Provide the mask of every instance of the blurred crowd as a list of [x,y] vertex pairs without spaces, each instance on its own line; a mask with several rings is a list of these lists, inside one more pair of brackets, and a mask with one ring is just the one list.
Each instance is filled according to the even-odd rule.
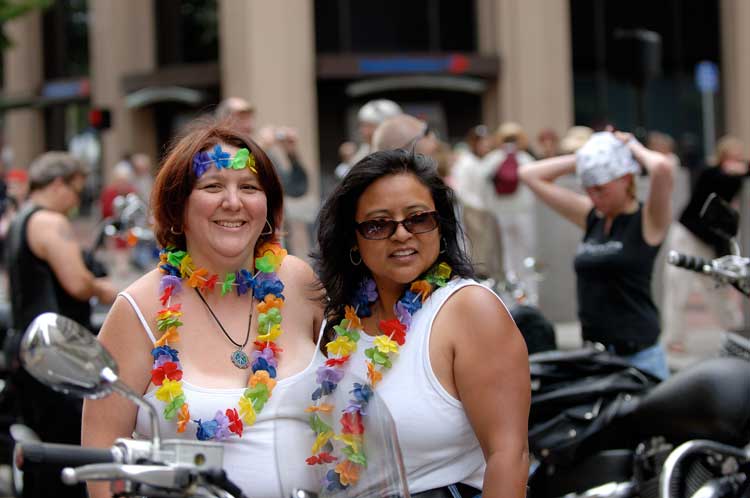
[[[535,196],[519,178],[519,168],[536,160],[574,153],[595,133],[610,125],[606,122],[593,127],[574,126],[561,134],[547,127],[531,138],[520,122],[504,122],[494,130],[483,124],[471,127],[458,142],[450,143],[439,136],[431,124],[408,114],[394,100],[378,99],[365,103],[357,113],[357,134],[342,142],[338,148],[339,162],[332,174],[336,182],[344,178],[351,167],[371,152],[388,149],[407,148],[432,157],[436,162],[439,174],[454,190],[467,246],[480,276],[499,285],[511,281],[520,282],[527,297],[535,298],[538,284],[536,270],[538,238]],[[742,175],[747,172],[745,145],[733,137],[722,137],[713,155],[704,161],[696,151],[697,140],[681,139],[679,144],[665,132],[651,131],[642,138],[647,148],[669,156],[675,164],[683,166],[691,180],[689,188],[696,195],[688,207],[675,213],[675,227],[671,230],[668,245],[681,245],[682,249],[710,256],[723,252],[694,222],[696,205],[724,179],[704,174],[705,169]],[[252,137],[268,154],[281,178],[286,199],[305,198],[309,191],[309,173],[298,152],[298,132],[292,127],[257,123],[256,107],[242,98],[230,97],[220,103],[213,113],[218,120],[228,120],[237,128]],[[142,153],[127,154],[109,170],[101,191],[91,192],[91,181],[81,200],[92,199],[90,211],[96,219],[107,220],[117,216],[116,198],[134,194],[147,206],[157,165],[151,157]],[[0,179],[0,241],[4,240],[11,220],[29,194],[28,170],[24,168],[7,168]],[[313,246],[311,209],[297,210],[285,205],[285,243],[292,253],[306,256]],[[683,326],[678,312],[670,311],[684,307],[687,296],[684,292],[669,297],[665,318],[677,325],[666,327],[665,335],[677,351],[683,347],[680,333],[671,331]],[[731,310],[718,298],[709,298],[723,324],[730,328],[738,325],[737,311]],[[133,248],[126,239],[116,239],[110,246],[116,249]],[[676,281],[686,276],[664,273],[669,285],[683,285]],[[148,257],[142,253],[137,268],[144,271],[148,265]],[[736,198],[738,189],[728,188],[723,197]]]

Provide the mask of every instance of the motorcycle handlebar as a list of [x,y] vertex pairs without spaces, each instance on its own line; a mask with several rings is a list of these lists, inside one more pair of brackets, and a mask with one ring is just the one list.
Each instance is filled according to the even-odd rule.
[[702,257],[683,254],[676,251],[670,251],[668,255],[668,262],[675,266],[701,273],[709,273],[712,266],[711,260]]
[[236,498],[247,498],[240,488],[229,479],[223,469],[210,469],[202,472],[202,475],[207,482],[216,486],[217,486],[226,491]]
[[36,465],[45,466],[78,466],[96,463],[112,463],[120,461],[119,449],[115,448],[107,449],[85,448],[71,445],[35,442],[27,442],[17,444],[15,454],[15,463],[19,469],[24,470]]

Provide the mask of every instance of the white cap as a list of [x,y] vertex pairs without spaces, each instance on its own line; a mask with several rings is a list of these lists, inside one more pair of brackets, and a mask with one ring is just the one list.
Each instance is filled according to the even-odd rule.
[[635,174],[640,172],[640,166],[634,158],[627,144],[618,139],[610,132],[599,132],[593,134],[590,139],[576,152],[576,172],[579,180],[583,187],[590,187],[604,184],[631,173]]
[[365,122],[375,124],[380,124],[386,119],[396,116],[403,113],[401,107],[393,101],[386,99],[379,99],[367,102],[358,112],[358,120],[361,122]]

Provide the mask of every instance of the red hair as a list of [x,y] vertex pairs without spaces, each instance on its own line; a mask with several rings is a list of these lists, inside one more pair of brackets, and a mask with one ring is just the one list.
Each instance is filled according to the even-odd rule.
[[157,174],[151,194],[151,204],[155,222],[155,236],[160,246],[186,249],[186,243],[183,231],[184,212],[185,206],[196,182],[196,177],[192,165],[193,157],[199,152],[208,150],[217,144],[223,143],[240,148],[247,148],[254,156],[258,179],[267,199],[267,220],[271,227],[271,233],[259,236],[258,245],[276,239],[276,234],[283,221],[283,196],[281,184],[272,163],[264,151],[247,135],[212,119],[201,118],[188,125],[184,133],[172,142]]

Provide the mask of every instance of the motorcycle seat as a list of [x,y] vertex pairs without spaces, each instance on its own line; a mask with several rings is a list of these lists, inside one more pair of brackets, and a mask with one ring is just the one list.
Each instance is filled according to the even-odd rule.
[[679,372],[655,387],[643,397],[637,407],[630,415],[631,426],[644,436],[662,436],[675,443],[693,439],[708,439],[735,446],[744,446],[750,439],[750,362],[733,357],[721,357],[706,360]]

